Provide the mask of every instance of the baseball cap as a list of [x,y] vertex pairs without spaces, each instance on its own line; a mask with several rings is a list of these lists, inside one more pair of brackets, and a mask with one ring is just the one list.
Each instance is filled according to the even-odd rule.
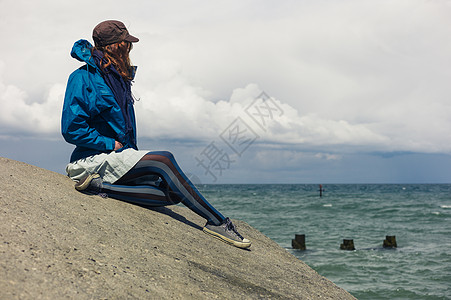
[[100,23],[94,28],[93,33],[93,39],[96,47],[101,47],[119,42],[126,41],[133,43],[139,41],[139,39],[129,34],[129,33],[125,26],[122,22],[115,20],[108,20]]

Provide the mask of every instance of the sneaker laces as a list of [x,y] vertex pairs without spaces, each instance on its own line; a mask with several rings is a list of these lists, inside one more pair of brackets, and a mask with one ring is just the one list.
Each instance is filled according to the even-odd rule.
[[226,218],[225,222],[225,226],[226,230],[227,230],[236,234],[242,241],[244,238],[237,230],[235,226],[229,218]]

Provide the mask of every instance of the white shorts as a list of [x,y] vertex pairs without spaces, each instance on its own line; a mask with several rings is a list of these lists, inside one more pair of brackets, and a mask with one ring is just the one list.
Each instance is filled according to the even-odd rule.
[[118,180],[137,164],[137,162],[145,155],[150,152],[147,150],[137,150],[130,148],[118,153],[114,151],[108,154],[104,153],[91,156],[84,158],[68,164],[66,167],[66,172],[71,179],[77,182],[89,174],[99,174],[104,182],[112,184]]

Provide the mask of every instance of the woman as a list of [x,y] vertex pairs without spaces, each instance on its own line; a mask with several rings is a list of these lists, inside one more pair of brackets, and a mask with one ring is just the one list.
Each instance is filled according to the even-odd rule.
[[251,242],[240,235],[230,220],[217,211],[199,192],[182,171],[171,153],[166,151],[139,151],[137,147],[135,118],[131,88],[131,83],[135,75],[136,67],[131,66],[129,55],[133,43],[139,42],[138,38],[131,35],[121,21],[110,20],[99,23],[93,30],[94,48],[87,40],[79,40],[73,46],[71,56],[86,64],[70,75],[66,91],[62,116],[62,134],[66,141],[76,146],[66,170],[70,178],[77,182],[75,188],[83,192],[103,195],[130,202],[150,206],[161,206],[182,203],[207,220],[203,231],[232,245],[242,248],[250,248]]

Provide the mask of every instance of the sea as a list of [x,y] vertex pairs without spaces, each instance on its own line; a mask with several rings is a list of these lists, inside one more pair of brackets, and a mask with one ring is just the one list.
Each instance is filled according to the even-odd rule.
[[[204,196],[220,211],[231,218],[243,220],[267,236],[322,275],[349,292],[358,299],[451,299],[451,184],[323,184],[321,198],[318,184],[224,184],[211,184],[198,187]],[[292,248],[292,241],[296,234],[305,236],[306,250],[297,250]],[[383,242],[386,236],[395,236],[397,248],[383,248]],[[353,239],[355,250],[341,250],[340,246],[344,239]]]

